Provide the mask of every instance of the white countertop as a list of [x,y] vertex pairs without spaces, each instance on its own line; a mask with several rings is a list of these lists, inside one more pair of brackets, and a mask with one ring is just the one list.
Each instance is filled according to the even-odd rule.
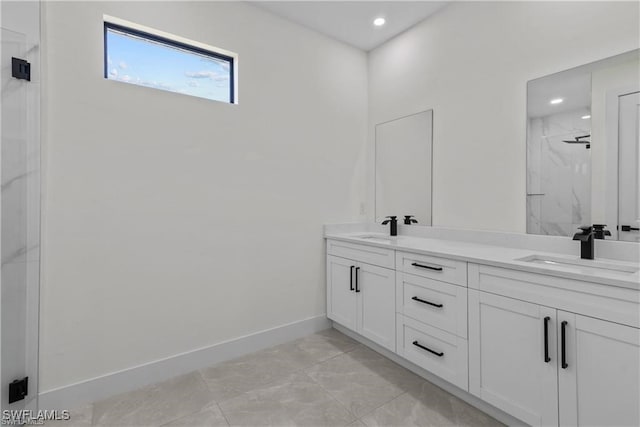
[[[640,262],[638,263],[601,258],[593,260],[581,260],[577,250],[575,256],[550,252],[477,243],[443,239],[402,235],[392,237],[387,234],[366,232],[325,232],[325,238],[390,249],[442,257],[476,263],[566,278],[592,282],[614,286],[640,290]],[[520,260],[535,255],[572,263],[571,265],[537,263]],[[598,267],[598,263],[605,263],[610,266],[616,266],[637,270],[633,273],[616,271]],[[362,238],[364,236],[378,236],[382,239]]]

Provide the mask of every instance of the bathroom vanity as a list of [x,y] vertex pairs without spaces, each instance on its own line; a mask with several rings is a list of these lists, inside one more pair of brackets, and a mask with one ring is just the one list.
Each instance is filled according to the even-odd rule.
[[402,227],[398,237],[391,237],[372,226],[327,226],[325,230],[327,269],[327,316],[337,324],[376,344],[466,392],[530,425],[640,425],[640,274],[636,246],[615,249],[610,242],[598,242],[600,253],[633,252],[614,260],[597,256],[595,261],[579,260],[577,245],[559,238],[496,233],[450,231],[427,227]]

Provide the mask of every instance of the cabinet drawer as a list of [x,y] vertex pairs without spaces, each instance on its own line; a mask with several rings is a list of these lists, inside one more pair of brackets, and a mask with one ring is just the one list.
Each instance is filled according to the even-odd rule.
[[404,252],[396,252],[396,264],[398,270],[413,274],[463,286],[467,286],[467,269],[466,262],[452,260],[444,258],[416,254]]
[[407,273],[396,272],[396,311],[401,314],[450,333],[455,334],[463,338],[467,338],[467,288],[462,287]]
[[362,262],[383,267],[394,269],[395,265],[394,250],[365,245],[354,244],[337,240],[327,239],[327,254]]
[[418,366],[448,381],[468,392],[468,347],[467,340],[421,323],[398,313],[397,322],[397,353]]

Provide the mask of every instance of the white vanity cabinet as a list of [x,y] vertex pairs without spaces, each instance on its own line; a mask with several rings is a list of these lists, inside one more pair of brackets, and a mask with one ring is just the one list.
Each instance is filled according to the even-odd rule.
[[593,426],[640,426],[640,330],[632,327],[576,314],[558,311],[558,321],[561,329],[565,321],[565,364],[562,366],[562,355],[560,350],[559,388],[560,418],[560,426],[588,425]]
[[397,353],[404,358],[466,391],[468,387],[467,301],[467,266],[465,262],[436,257],[396,251],[396,267]]
[[395,282],[394,271],[389,269],[362,263],[358,263],[355,270],[356,286],[356,308],[357,316],[356,331],[365,337],[390,350],[395,352],[395,320],[393,314],[393,309],[395,301]]
[[394,352],[405,360],[445,380],[466,392],[532,426],[640,426],[640,290],[634,286],[615,286],[542,272],[533,272],[518,265],[498,264],[489,260],[442,255],[430,249],[427,255],[420,251],[421,243],[407,240],[404,247],[397,244],[387,247],[338,239],[327,239],[327,295],[328,317],[343,326]]
[[332,320],[352,330],[356,330],[356,319],[357,315],[356,296],[353,285],[353,271],[358,263],[352,260],[333,256],[327,256],[327,316]]
[[[634,327],[583,315],[599,311],[605,313],[622,300],[618,299],[626,290],[571,280],[492,267],[473,265],[470,269],[469,294],[469,392],[531,425],[538,426],[556,425],[629,426],[640,426],[640,329]],[[625,306],[628,311],[616,313],[619,319],[638,317],[637,304]],[[573,300],[564,297],[571,294],[573,286],[582,286],[586,294]],[[584,304],[592,297],[592,308]]]
[[470,289],[469,294],[469,391],[476,396],[533,426],[547,426],[558,425],[558,404],[556,338],[555,327],[557,323],[555,310],[543,306]]
[[[328,242],[327,269],[327,316],[332,320],[358,333],[376,343],[394,352],[396,343],[395,334],[395,271],[389,268],[369,264],[359,260],[380,260],[385,264],[386,254],[385,250],[379,251],[371,247],[349,244],[343,245],[342,242]],[[346,253],[353,258],[344,258],[330,254],[331,252]]]

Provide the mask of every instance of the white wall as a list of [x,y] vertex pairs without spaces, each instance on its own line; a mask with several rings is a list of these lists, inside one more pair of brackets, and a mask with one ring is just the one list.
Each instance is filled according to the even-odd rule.
[[[325,312],[325,292],[322,224],[357,220],[365,189],[361,158],[366,144],[367,81],[366,54],[242,3],[126,2],[47,2],[44,7],[45,75],[43,144],[45,175],[41,328],[41,392]],[[103,75],[102,24],[104,13],[239,53],[239,105],[231,105],[105,80]]]
[[[243,3],[131,2],[45,2],[43,19],[46,87],[43,96],[44,207],[41,312],[41,392],[325,312],[322,224],[357,220],[366,195],[368,217],[373,217],[372,151],[373,125],[420,111],[434,108],[433,225],[525,231],[525,189],[526,81],[638,47],[638,3],[547,2],[454,3],[421,24],[370,53],[367,67],[367,55]],[[239,53],[239,105],[233,106],[102,79],[102,14],[115,16]]]
[[[427,109],[434,108],[433,225],[524,232],[526,228],[526,154],[526,81],[640,47],[638,2],[455,2],[420,24],[371,52],[369,64],[369,147],[373,146],[372,134],[375,124]],[[369,170],[368,205],[371,210],[373,196],[373,172]]]

